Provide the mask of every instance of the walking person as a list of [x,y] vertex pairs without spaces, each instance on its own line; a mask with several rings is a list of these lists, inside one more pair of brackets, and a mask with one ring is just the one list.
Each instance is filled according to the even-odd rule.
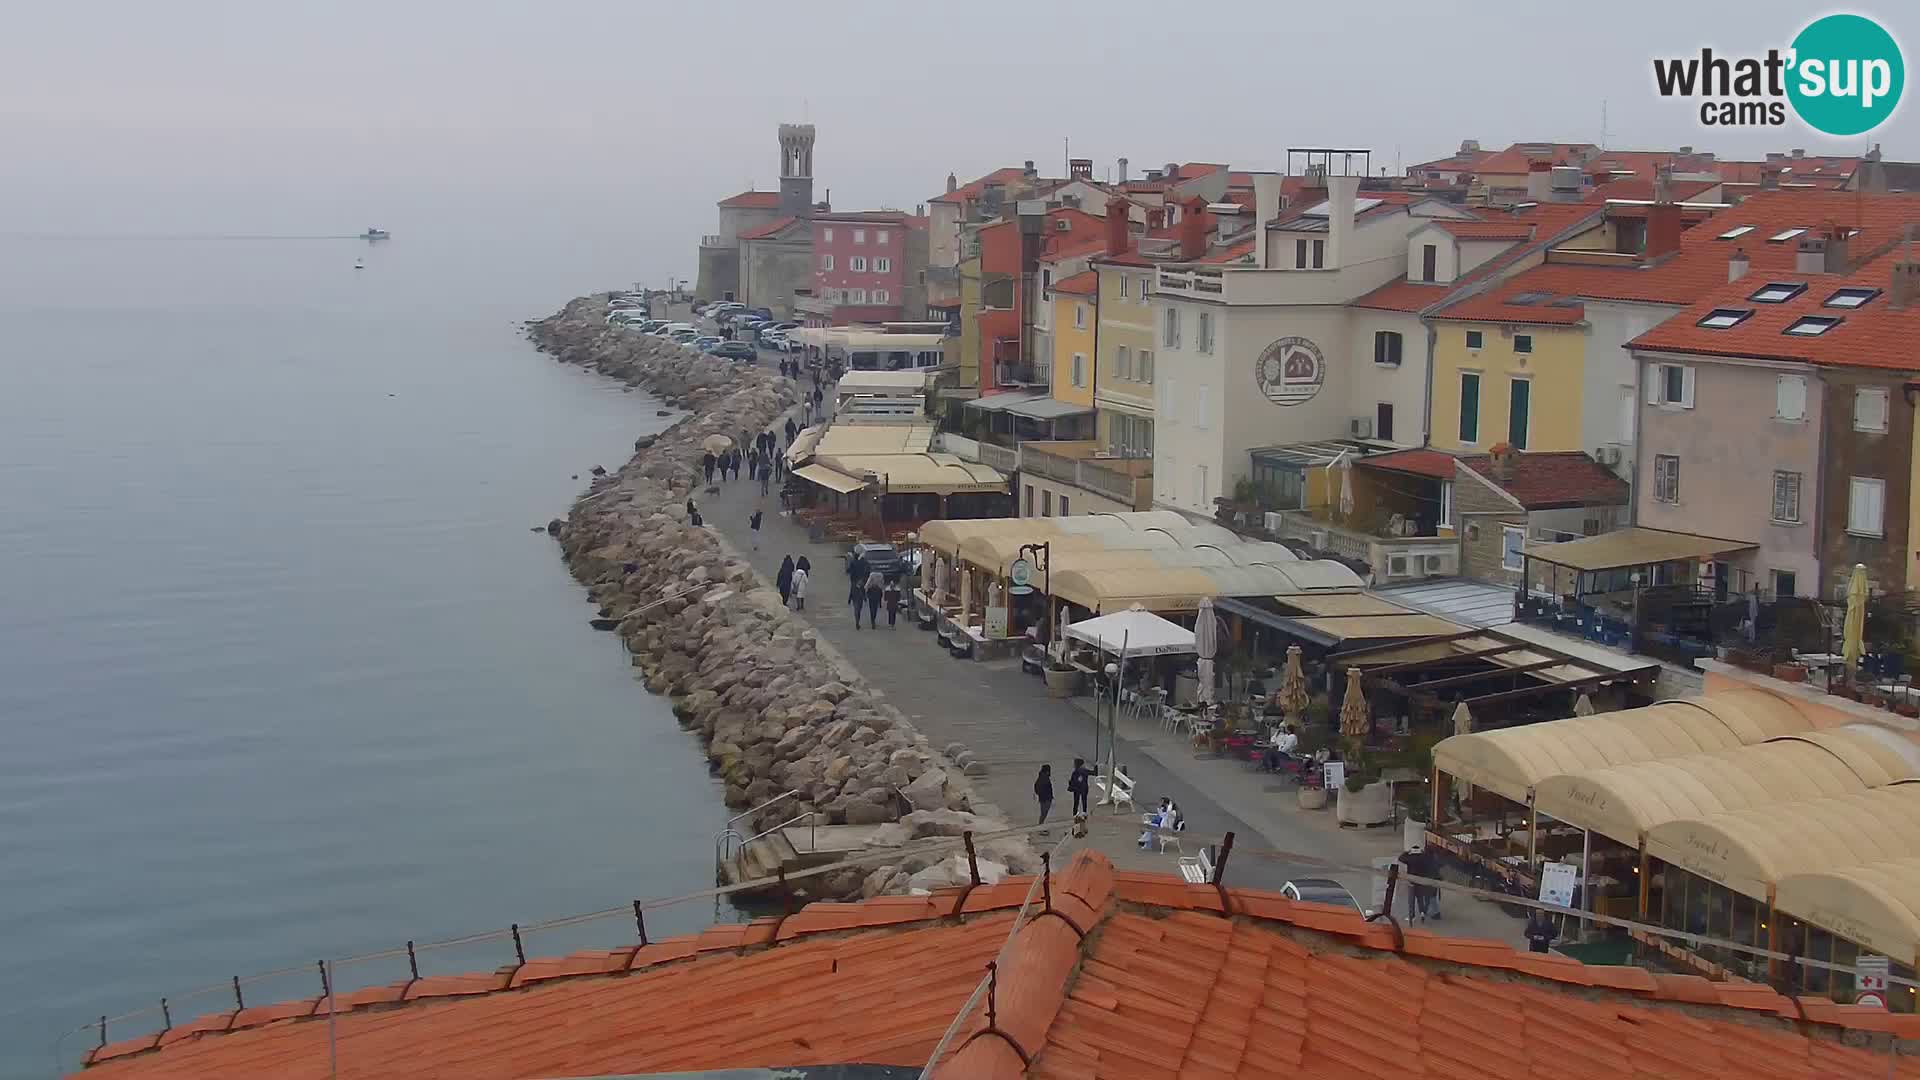
[[890,629],[897,629],[897,617],[902,601],[902,590],[899,582],[897,578],[887,580],[883,593],[883,598],[887,611]]
[[1523,932],[1529,943],[1529,951],[1535,953],[1547,953],[1558,935],[1558,931],[1547,913],[1538,909],[1533,909],[1525,925]]
[[706,483],[711,486],[713,482],[713,475],[717,462],[716,456],[710,451],[703,455],[701,462]]
[[[809,571],[802,565],[796,565],[792,580],[792,585],[794,600],[794,611],[804,611]],[[806,560],[803,556],[801,561],[804,565]]]
[[759,540],[763,514],[761,510],[756,509],[750,517],[750,528],[752,536],[752,549],[757,551],[759,547]]
[[1075,758],[1073,767],[1067,786],[1072,797],[1073,815],[1080,815],[1088,813],[1088,800],[1091,774],[1083,758]]
[[867,561],[863,555],[856,554],[849,562],[848,567],[849,586],[848,603],[853,609],[856,628],[860,628],[861,607],[864,600],[864,584],[869,569]]
[[763,499],[769,492],[773,468],[770,463],[763,463],[760,472],[760,492]]
[[791,598],[793,579],[795,572],[795,562],[791,555],[785,556],[776,576],[776,586],[781,595],[783,607],[788,607]]
[[877,630],[877,621],[885,585],[884,578],[878,570],[869,572],[865,585],[865,593],[868,610],[868,628]]
[[823,396],[821,389],[816,385],[812,395],[811,402],[813,414],[820,417],[824,418],[824,413],[822,412]]
[[790,447],[798,432],[798,427],[794,420],[790,416],[785,423],[786,442]]
[[1044,824],[1049,816],[1054,797],[1050,764],[1041,764],[1033,789],[1039,806],[1039,816],[1037,824]]

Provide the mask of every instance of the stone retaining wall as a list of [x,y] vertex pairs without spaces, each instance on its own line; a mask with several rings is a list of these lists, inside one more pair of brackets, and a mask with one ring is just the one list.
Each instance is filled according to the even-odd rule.
[[[597,475],[566,518],[549,523],[573,575],[585,585],[601,619],[623,638],[650,691],[669,695],[682,725],[700,734],[729,806],[742,810],[796,787],[800,797],[760,812],[750,823],[756,832],[812,809],[834,824],[903,823],[882,833],[886,843],[1006,827],[1003,822],[973,815],[975,793],[947,753],[935,748],[847,664],[819,644],[812,628],[781,606],[777,595],[715,530],[689,525],[686,502],[698,498],[698,466],[707,437],[761,432],[801,399],[798,384],[762,367],[717,359],[668,341],[605,326],[606,295],[576,299],[555,315],[528,325],[529,338],[546,353],[638,386],[690,413],[665,432],[639,441],[632,459],[611,474]],[[949,885],[960,864],[912,857],[864,874],[852,870],[808,880],[817,896],[847,897]],[[1014,873],[1034,873],[1038,861],[1026,841],[995,841],[982,852]],[[737,595],[710,605],[696,598],[724,585]],[[641,612],[644,606],[681,592],[689,594]]]

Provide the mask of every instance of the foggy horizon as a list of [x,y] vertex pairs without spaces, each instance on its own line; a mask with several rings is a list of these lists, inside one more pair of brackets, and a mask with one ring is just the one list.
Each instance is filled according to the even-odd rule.
[[[1468,137],[1493,150],[1523,139],[1600,142],[1613,149],[1695,148],[1741,159],[1802,146],[1810,153],[1859,153],[1881,141],[1890,160],[1915,158],[1911,107],[1870,138],[1830,139],[1801,126],[1718,131],[1699,125],[1693,106],[1654,93],[1651,57],[1781,46],[1820,9],[1773,0],[1684,11],[1644,3],[1584,18],[1561,11],[1448,12],[1404,3],[1308,11],[1234,2],[1191,15],[1144,7],[1029,9],[1001,2],[929,11],[861,2],[795,10],[755,4],[743,12],[657,10],[588,0],[535,10],[491,10],[433,2],[391,7],[352,2],[296,12],[191,0],[163,7],[22,9],[0,51],[0,137],[10,149],[0,167],[0,232],[294,234],[460,227],[468,217],[495,227],[559,229],[590,241],[599,225],[645,248],[647,265],[690,275],[697,236],[712,229],[715,201],[748,188],[777,188],[776,124],[805,120],[818,126],[815,193],[841,209],[910,208],[940,193],[949,170],[963,180],[1031,158],[1046,175],[1064,170],[1063,139],[1105,179],[1123,155],[1135,173],[1171,161],[1219,161],[1239,168],[1284,170],[1289,145],[1371,148],[1375,174],[1446,155]],[[1901,34],[1904,15],[1857,7]]]

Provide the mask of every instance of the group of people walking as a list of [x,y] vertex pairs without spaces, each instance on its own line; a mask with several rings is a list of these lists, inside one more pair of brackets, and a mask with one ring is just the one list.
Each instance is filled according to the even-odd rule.
[[860,628],[863,606],[866,612],[868,628],[877,628],[879,613],[883,603],[886,609],[890,628],[897,628],[897,615],[902,602],[903,592],[898,574],[886,575],[874,568],[864,556],[857,554],[848,561],[849,590],[848,603],[853,611],[856,629]]
[[811,568],[810,560],[804,554],[797,558],[789,555],[784,558],[776,577],[776,586],[781,596],[783,605],[798,611],[804,611],[808,579]]
[[[1072,815],[1077,816],[1088,813],[1088,799],[1092,772],[1083,758],[1076,757],[1066,785],[1072,800]],[[1034,792],[1039,808],[1038,824],[1044,824],[1049,817],[1054,800],[1054,791],[1051,764],[1041,764],[1034,786]]]

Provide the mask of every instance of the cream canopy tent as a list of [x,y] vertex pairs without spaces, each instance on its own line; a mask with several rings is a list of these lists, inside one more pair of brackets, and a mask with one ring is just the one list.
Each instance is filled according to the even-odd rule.
[[1452,736],[1434,747],[1434,766],[1440,771],[1516,801],[1526,801],[1529,791],[1548,777],[1624,764],[1721,751],[1811,729],[1813,724],[1787,701],[1760,690],[1736,690],[1707,697],[1658,703],[1643,708]]
[[1838,797],[1769,805],[1662,824],[1647,831],[1647,855],[1714,881],[1748,897],[1765,901],[1770,887],[1788,877],[1920,856],[1920,782],[1904,781],[1884,788]]
[[1780,738],[1731,750],[1677,757],[1561,774],[1541,780],[1534,788],[1534,809],[1554,819],[1593,831],[1628,846],[1637,846],[1647,831],[1666,822],[1782,803],[1848,795],[1920,776],[1920,747],[1897,734],[1865,723]]
[[1117,653],[1124,649],[1129,657],[1194,653],[1195,638],[1192,632],[1147,610],[1136,608],[1084,620],[1070,625],[1066,631],[1066,637],[1092,644],[1104,651]]
[[1837,869],[1790,875],[1776,883],[1774,908],[1904,963],[1920,967],[1920,857],[1908,857]]
[[1194,611],[1201,596],[1271,596],[1325,589],[1360,589],[1363,583],[1351,570],[1336,562],[1298,562],[1279,565],[1165,567],[1158,569],[1054,570],[1052,585],[1054,595],[1084,608],[1107,611],[1137,606],[1156,611]]

